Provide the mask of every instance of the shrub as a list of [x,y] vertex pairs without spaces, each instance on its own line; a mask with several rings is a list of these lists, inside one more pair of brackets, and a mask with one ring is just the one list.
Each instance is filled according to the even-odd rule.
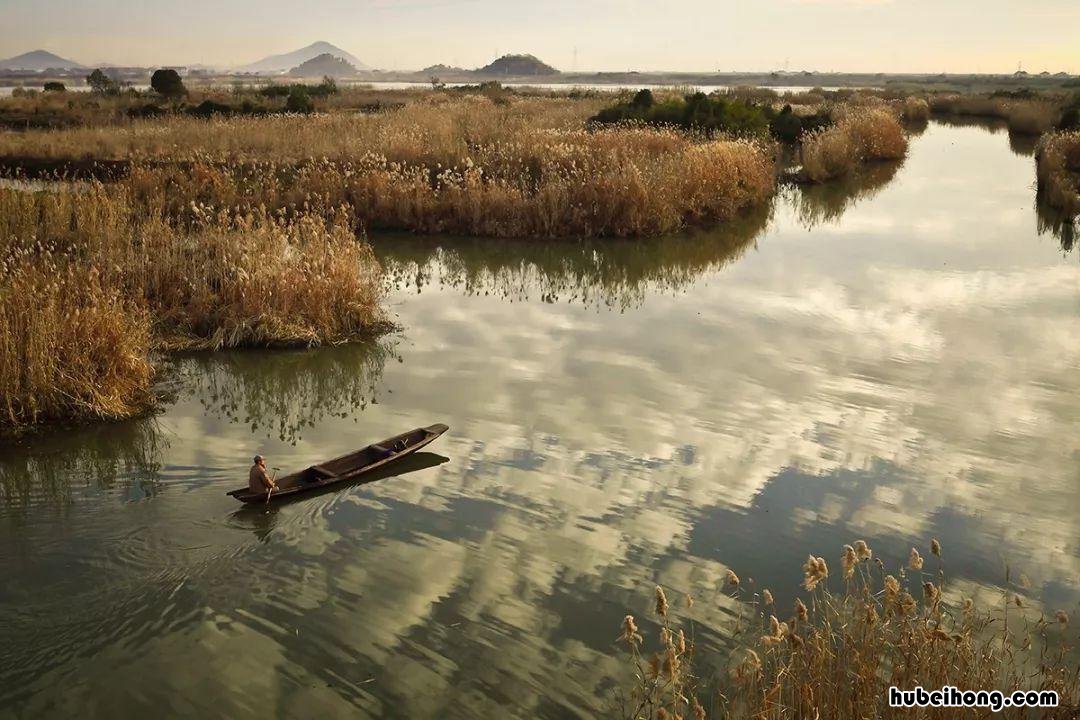
[[290,91],[286,99],[285,110],[291,113],[311,113],[314,109],[314,104],[305,88],[299,87],[293,87]]
[[43,84],[43,90],[46,92],[54,92],[61,93],[66,92],[66,88],[63,82],[50,81]]
[[640,89],[634,96],[630,103],[632,107],[646,110],[655,104],[654,96],[650,89]]
[[228,116],[233,113],[233,108],[226,104],[207,99],[195,107],[188,110],[188,114],[198,117],[210,117],[216,115]]
[[700,92],[660,102],[653,101],[651,91],[642,90],[627,102],[622,102],[604,109],[590,120],[597,124],[611,124],[637,121],[653,125],[668,125],[688,130],[700,131],[707,134],[722,133],[744,136],[762,136],[769,128],[769,117],[762,108],[739,99],[717,94],[710,96]]
[[116,83],[110,78],[99,68],[94,70],[91,74],[86,77],[86,82],[91,88],[93,92],[100,94],[115,94],[118,90]]
[[157,69],[152,75],[151,80],[151,88],[156,92],[164,97],[174,99],[186,95],[187,91],[177,71],[170,68]]
[[160,117],[168,114],[168,111],[152,103],[148,103],[143,105],[130,108],[128,111],[128,116],[134,118],[151,118]]
[[1064,110],[1056,128],[1058,131],[1080,130],[1080,92],[1074,94],[1070,103]]
[[819,129],[826,127],[832,123],[828,110],[820,110],[814,113],[806,114],[796,113],[789,103],[770,120],[770,133],[776,139],[782,142],[793,143],[801,139],[805,135]]

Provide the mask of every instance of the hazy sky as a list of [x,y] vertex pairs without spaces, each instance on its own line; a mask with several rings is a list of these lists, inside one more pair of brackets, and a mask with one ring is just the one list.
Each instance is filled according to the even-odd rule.
[[239,65],[325,39],[376,68],[415,69],[441,62],[472,68],[489,62],[497,53],[530,52],[562,70],[757,70],[782,68],[851,71],[1012,72],[1021,61],[1025,70],[1080,73],[1080,0],[565,0],[195,0],[0,0],[0,58],[42,48],[83,63]]

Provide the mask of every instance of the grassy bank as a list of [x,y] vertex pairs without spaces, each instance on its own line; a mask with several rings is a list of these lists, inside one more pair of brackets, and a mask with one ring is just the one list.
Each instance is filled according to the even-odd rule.
[[777,720],[818,717],[838,720],[906,718],[933,720],[957,717],[1030,717],[1020,707],[992,715],[989,709],[911,708],[889,707],[888,688],[935,690],[948,685],[962,690],[1057,691],[1060,707],[1038,711],[1042,718],[1073,718],[1080,696],[1080,676],[1068,638],[1069,614],[1059,610],[1047,615],[1027,607],[1027,600],[1007,589],[993,605],[983,606],[952,591],[946,583],[941,545],[933,540],[925,558],[914,548],[905,568],[886,568],[862,540],[844,546],[833,576],[825,558],[810,556],[803,568],[803,594],[788,611],[777,607],[768,588],[756,592],[742,588],[738,575],[728,570],[724,591],[746,601],[746,616],[740,623],[737,648],[732,651],[728,673],[713,682],[697,675],[700,664],[691,632],[675,620],[677,611],[662,588],[656,587],[655,616],[660,629],[658,644],[643,638],[633,615],[623,620],[621,640],[630,653],[633,679],[625,697],[623,715],[628,718],[666,720],[677,717]]
[[287,220],[262,211],[242,213],[209,212],[195,206],[183,226],[135,199],[129,187],[95,185],[78,192],[26,192],[0,189],[0,366],[0,429],[15,429],[45,422],[127,417],[145,410],[152,403],[153,351],[164,349],[316,344],[343,341],[371,329],[380,321],[381,271],[367,243],[358,240],[346,218],[298,215]]
[[1050,206],[1061,211],[1068,217],[1080,216],[1080,131],[1051,133],[1042,138],[1036,150],[1036,164],[1039,192]]

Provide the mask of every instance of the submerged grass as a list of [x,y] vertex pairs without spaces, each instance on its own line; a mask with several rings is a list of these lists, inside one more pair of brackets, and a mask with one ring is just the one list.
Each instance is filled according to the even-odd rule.
[[153,349],[317,344],[346,340],[380,323],[381,271],[368,244],[356,237],[344,214],[328,219],[304,215],[283,219],[263,210],[247,213],[209,213],[196,206],[184,227],[134,201],[128,187],[94,184],[79,192],[25,192],[0,188],[0,389],[4,402],[0,429],[16,429],[43,422],[126,417],[145,410],[152,403]]
[[[670,620],[665,590],[656,587],[656,612],[661,626],[659,651],[647,652],[633,615],[623,619],[621,639],[629,648],[634,678],[624,716],[637,720],[711,717],[761,720],[899,718],[934,720],[957,717],[1029,717],[1024,708],[1007,709],[999,715],[983,709],[889,707],[888,688],[933,690],[950,685],[960,690],[1051,691],[1058,693],[1059,707],[1040,710],[1040,718],[1072,718],[1080,701],[1080,670],[1066,641],[1069,615],[1061,610],[1048,617],[1025,608],[1025,601],[1006,589],[995,607],[978,607],[971,598],[959,598],[947,590],[940,543],[932,539],[929,553],[936,556],[937,572],[922,572],[926,559],[913,547],[906,567],[888,571],[862,540],[842,547],[839,576],[829,589],[829,567],[825,558],[810,556],[802,568],[805,600],[797,598],[790,613],[779,611],[768,588],[753,596],[747,612],[752,618],[743,632],[728,676],[719,680],[719,688],[710,702],[703,699],[703,679],[696,676],[694,644]],[[742,597],[739,578],[730,569],[723,585],[735,596]]]

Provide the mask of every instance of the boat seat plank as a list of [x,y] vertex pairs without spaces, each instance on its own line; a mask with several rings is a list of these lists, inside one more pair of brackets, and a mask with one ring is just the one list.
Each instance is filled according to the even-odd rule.
[[337,477],[337,474],[330,471],[324,467],[317,465],[312,465],[311,469],[328,478],[332,478]]

